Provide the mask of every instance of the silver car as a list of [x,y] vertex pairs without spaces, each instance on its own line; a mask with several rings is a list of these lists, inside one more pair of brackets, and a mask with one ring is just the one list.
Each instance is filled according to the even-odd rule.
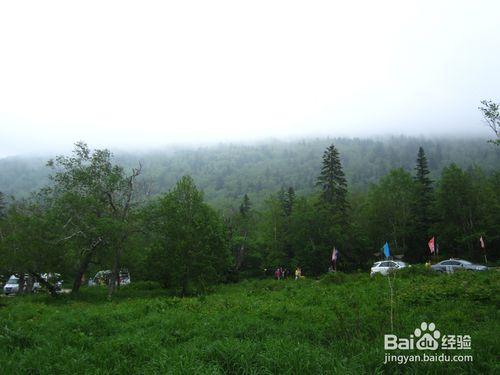
[[386,275],[390,272],[399,269],[408,267],[407,266],[406,262],[390,260],[385,260],[387,261],[381,261],[377,262],[372,266],[370,275],[372,276],[378,273],[383,274],[381,275]]
[[[3,288],[4,293],[7,295],[13,294],[17,294],[19,291],[19,277],[15,276],[16,275],[12,275],[9,279],[5,284]],[[40,285],[37,281],[33,283],[32,291],[35,292],[39,290],[40,289]],[[26,283],[24,287],[25,289],[26,287]]]
[[449,259],[436,264],[431,266],[432,269],[439,272],[444,272],[451,273],[458,270],[481,271],[486,271],[487,267],[483,265],[477,264],[472,263],[468,261],[460,259]]

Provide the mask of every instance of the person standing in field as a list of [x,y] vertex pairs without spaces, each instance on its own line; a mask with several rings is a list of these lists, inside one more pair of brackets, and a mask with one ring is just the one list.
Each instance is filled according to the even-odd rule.
[[297,267],[295,271],[295,280],[296,280],[300,279],[301,275],[301,271],[300,267]]
[[281,276],[281,273],[280,268],[277,268],[275,272],[275,278],[278,280],[280,280]]

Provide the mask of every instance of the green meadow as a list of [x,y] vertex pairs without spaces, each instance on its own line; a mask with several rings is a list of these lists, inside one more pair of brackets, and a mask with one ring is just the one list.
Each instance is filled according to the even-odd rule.
[[[417,267],[399,272],[394,279],[393,315],[394,333],[401,337],[408,337],[423,322],[433,322],[443,334],[471,335],[471,349],[450,351],[454,354],[473,355],[473,362],[384,364],[384,334],[391,332],[391,303],[388,279],[381,276],[371,277],[366,274],[330,274],[318,279],[286,280],[249,280],[234,284],[217,286],[212,290],[196,296],[180,298],[152,283],[138,283],[122,288],[109,301],[105,289],[84,287],[78,295],[61,295],[55,298],[42,294],[19,297],[0,297],[0,368],[2,374],[224,374],[277,374],[450,373],[468,373],[487,374],[500,373],[498,334],[500,330],[499,312],[500,302],[500,273],[495,270],[482,273],[464,272],[447,275],[437,275]],[[418,354],[418,351],[406,351],[399,354]]]

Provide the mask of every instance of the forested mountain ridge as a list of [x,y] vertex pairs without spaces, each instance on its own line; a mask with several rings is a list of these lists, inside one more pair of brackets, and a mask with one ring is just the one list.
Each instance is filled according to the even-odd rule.
[[[255,204],[260,205],[267,196],[283,187],[293,186],[299,195],[312,192],[321,166],[321,158],[325,148],[334,143],[339,149],[350,192],[363,190],[393,169],[401,167],[412,172],[418,149],[422,145],[428,158],[432,178],[439,176],[443,168],[453,162],[466,169],[472,166],[480,166],[486,174],[498,169],[500,165],[500,150],[480,138],[463,139],[455,138],[420,138],[399,136],[375,139],[321,138],[287,142],[277,141],[262,142],[254,145],[236,144],[225,144],[194,148],[179,148],[140,152],[115,152],[115,161],[127,168],[132,168],[141,162],[143,167],[142,177],[150,194],[155,195],[170,190],[183,175],[191,175],[199,188],[204,191],[206,200],[217,207],[237,206],[246,192]],[[50,170],[45,165],[49,157],[8,157],[0,160],[0,192],[18,197],[24,197],[47,183]]]

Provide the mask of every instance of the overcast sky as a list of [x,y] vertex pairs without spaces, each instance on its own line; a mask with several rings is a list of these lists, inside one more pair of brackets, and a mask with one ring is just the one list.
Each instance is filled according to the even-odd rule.
[[206,142],[327,135],[331,136],[389,134],[431,135],[444,133],[489,135],[477,108],[481,99],[500,100],[500,1],[329,1],[325,2],[261,1],[78,1],[3,1],[0,6],[0,156],[60,150],[81,139],[96,147],[130,147],[137,148],[182,142]]

